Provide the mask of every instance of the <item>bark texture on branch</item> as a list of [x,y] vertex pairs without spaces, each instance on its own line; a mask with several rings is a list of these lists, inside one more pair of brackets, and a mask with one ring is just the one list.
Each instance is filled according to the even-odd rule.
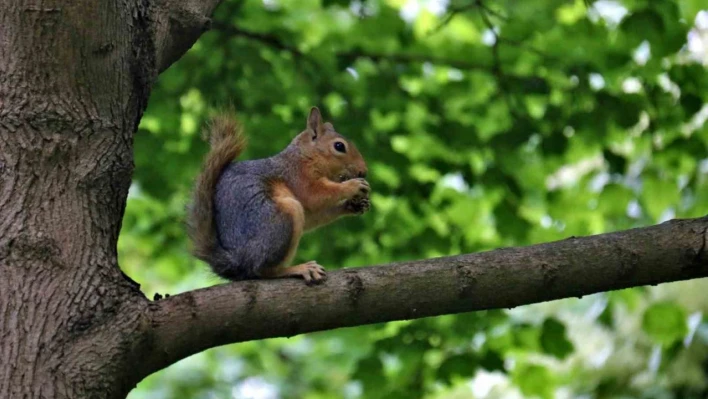
[[213,0],[209,1],[193,0],[184,1],[178,0],[159,0],[154,3],[157,10],[155,14],[155,39],[157,46],[157,63],[158,71],[162,72],[181,57],[210,26],[211,22],[210,16],[221,0]]
[[708,218],[676,220],[650,227],[580,238],[572,238],[551,243],[373,267],[350,269],[329,273],[325,284],[310,287],[297,280],[238,282],[176,295],[152,304],[150,310],[153,329],[152,349],[144,373],[155,371],[180,359],[208,348],[229,343],[273,337],[290,336],[307,332],[365,324],[487,309],[504,308],[625,288],[708,276],[708,252],[706,248]]

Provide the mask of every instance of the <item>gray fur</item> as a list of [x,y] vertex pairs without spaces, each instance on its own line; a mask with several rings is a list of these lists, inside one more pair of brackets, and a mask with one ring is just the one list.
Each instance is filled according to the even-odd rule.
[[264,269],[275,267],[281,263],[287,255],[293,232],[293,222],[290,216],[279,210],[272,199],[268,182],[283,176],[290,171],[283,170],[279,161],[271,158],[231,163],[224,169],[217,185],[214,197],[214,219],[216,223],[219,259],[212,264],[215,273],[227,279],[236,280],[257,279]]

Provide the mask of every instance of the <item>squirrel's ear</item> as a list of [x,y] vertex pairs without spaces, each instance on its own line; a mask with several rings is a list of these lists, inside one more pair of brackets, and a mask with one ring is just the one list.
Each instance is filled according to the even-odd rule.
[[317,107],[312,107],[309,114],[307,123],[307,127],[311,130],[313,135],[312,138],[313,140],[317,138],[318,134],[322,131],[322,119],[320,111]]

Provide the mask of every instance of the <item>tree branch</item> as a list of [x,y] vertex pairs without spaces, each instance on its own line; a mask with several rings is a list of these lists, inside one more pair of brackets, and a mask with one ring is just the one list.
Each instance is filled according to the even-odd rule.
[[215,9],[222,0],[159,0],[155,2],[154,24],[155,46],[157,54],[157,62],[158,74],[165,70],[182,56],[210,26],[211,22],[210,17]]
[[[332,52],[335,57],[348,59],[367,58],[377,62],[384,60],[403,63],[420,62],[420,63],[427,62],[437,65],[445,65],[463,70],[490,70],[491,66],[486,64],[456,59],[443,58],[424,54],[406,53],[389,53],[371,52],[360,49],[354,49],[352,50],[342,50]],[[218,23],[213,27],[224,34],[243,38],[264,44],[275,49],[288,52],[292,54],[296,57],[304,57],[305,55],[294,46],[289,44],[284,40],[274,34],[257,32],[251,31],[230,25]]]
[[494,42],[492,45],[493,67],[492,71],[497,78],[497,82],[499,86],[499,90],[501,94],[506,102],[509,112],[513,116],[515,120],[521,119],[521,116],[517,110],[518,108],[516,99],[513,95],[508,84],[508,79],[502,68],[502,62],[499,51],[500,41],[500,35],[497,33],[496,28],[492,23],[485,11],[482,1],[476,1],[482,8],[480,15],[484,24],[493,36]]
[[506,308],[618,289],[708,276],[708,254],[706,248],[707,217],[697,219],[675,220],[655,226],[525,247],[499,249],[493,251],[363,268],[346,269],[330,273],[327,282],[318,286],[307,286],[300,280],[249,281],[227,284],[185,293],[150,303],[147,317],[151,320],[151,354],[142,353],[145,376],[190,355],[215,346],[251,340],[295,335],[308,332],[397,320],[498,308]]
[[296,56],[301,56],[302,54],[297,48],[286,43],[276,35],[272,34],[256,32],[243,29],[233,25],[221,23],[215,23],[213,28],[227,35],[233,36],[237,36],[262,43],[276,49],[288,52]]
[[430,55],[410,53],[385,53],[369,52],[361,50],[352,50],[334,53],[337,57],[350,58],[368,58],[374,61],[379,62],[383,60],[404,63],[418,62],[422,63],[427,62],[436,65],[445,65],[462,70],[483,70],[487,71],[491,69],[491,66],[483,63],[438,57]]

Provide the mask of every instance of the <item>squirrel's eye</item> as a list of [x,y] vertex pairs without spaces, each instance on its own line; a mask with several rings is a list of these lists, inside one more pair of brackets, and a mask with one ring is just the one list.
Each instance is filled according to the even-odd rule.
[[344,153],[346,153],[346,148],[343,142],[338,141],[334,143],[334,149],[339,152]]

